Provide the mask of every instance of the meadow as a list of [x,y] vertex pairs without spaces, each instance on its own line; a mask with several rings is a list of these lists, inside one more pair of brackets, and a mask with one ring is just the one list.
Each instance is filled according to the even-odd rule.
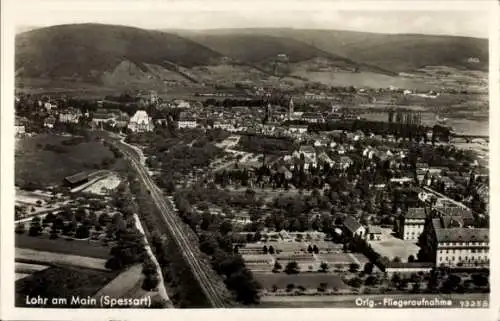
[[[23,137],[16,140],[15,153],[15,182],[16,186],[24,187],[29,183],[34,184],[42,188],[44,187],[62,184],[64,177],[83,171],[102,168],[102,164],[105,159],[113,159],[114,155],[110,150],[98,141],[88,140],[78,142],[75,144],[65,144],[71,137],[49,134],[41,134],[31,137]],[[121,162],[116,162],[113,167],[119,166]]]

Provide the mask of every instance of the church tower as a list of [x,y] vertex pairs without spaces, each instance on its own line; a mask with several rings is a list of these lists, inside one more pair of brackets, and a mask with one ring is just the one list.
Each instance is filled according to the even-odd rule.
[[288,111],[288,120],[292,120],[292,115],[294,111],[294,107],[293,98],[290,98]]

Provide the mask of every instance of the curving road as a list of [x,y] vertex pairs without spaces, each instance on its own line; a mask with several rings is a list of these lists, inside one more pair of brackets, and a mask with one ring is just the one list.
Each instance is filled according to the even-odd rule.
[[164,222],[177,246],[179,246],[180,252],[191,269],[197,281],[200,285],[211,306],[215,308],[223,308],[227,306],[226,302],[218,290],[207,271],[207,268],[201,265],[199,260],[192,249],[192,244],[189,239],[184,230],[183,223],[176,214],[171,206],[166,200],[160,189],[155,184],[145,168],[138,159],[135,151],[131,151],[131,148],[121,143],[114,141],[112,143],[121,150],[137,173],[139,178],[144,184],[150,192],[150,194],[161,215],[161,218]]

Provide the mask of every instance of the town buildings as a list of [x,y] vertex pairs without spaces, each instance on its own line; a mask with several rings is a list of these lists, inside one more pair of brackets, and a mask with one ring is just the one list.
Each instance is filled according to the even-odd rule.
[[71,123],[75,124],[79,123],[80,119],[83,115],[80,109],[69,107],[59,113],[59,122],[62,123]]

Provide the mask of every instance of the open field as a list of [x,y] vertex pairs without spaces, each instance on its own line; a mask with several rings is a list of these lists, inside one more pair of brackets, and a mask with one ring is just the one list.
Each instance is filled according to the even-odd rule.
[[424,84],[426,82],[404,77],[387,75],[371,72],[362,72],[358,73],[346,72],[320,72],[322,71],[314,72],[298,71],[293,74],[296,76],[308,78],[312,81],[319,82],[331,86],[352,86],[360,88],[366,87],[377,88],[387,88],[391,86],[399,88],[416,88],[428,90],[433,86]]
[[333,264],[345,264],[356,263],[356,262],[349,254],[343,253],[332,253],[328,254],[321,254],[317,255],[318,259],[322,262],[325,262]]
[[15,248],[15,257],[16,261],[26,263],[55,264],[81,267],[89,269],[99,270],[104,271],[108,271],[105,267],[106,260],[88,257],[74,255],[62,254],[52,252],[38,251],[29,249]]
[[37,264],[33,264],[18,262],[16,262],[15,265],[15,269],[16,273],[29,273],[29,274],[46,269],[49,266]]
[[19,249],[29,249],[39,251],[55,252],[55,253],[76,255],[85,257],[101,259],[105,260],[109,258],[110,248],[102,245],[101,243],[93,241],[81,240],[76,240],[68,241],[62,238],[51,240],[47,235],[35,237],[32,237],[25,234],[15,234],[15,246]]
[[[15,159],[15,184],[22,186],[29,182],[33,182],[42,186],[59,185],[66,176],[72,175],[78,172],[100,167],[102,162],[106,158],[113,158],[113,154],[104,146],[100,142],[94,141],[83,142],[76,145],[63,145],[62,142],[71,138],[58,135],[41,134],[33,137],[27,137],[21,138],[16,142]],[[114,165],[120,165],[119,161]],[[52,148],[47,148],[47,146],[52,146]]]
[[95,294],[95,297],[105,296],[116,297],[127,297],[137,289],[141,287],[142,279],[142,264],[135,264],[121,273],[114,279],[105,286]]
[[403,240],[390,235],[390,230],[386,229],[382,229],[384,234],[382,241],[368,241],[374,250],[382,256],[387,256],[391,260],[395,257],[399,257],[403,262],[407,262],[408,257],[412,255],[416,258],[419,248],[414,241]]
[[[16,282],[15,287],[16,295],[15,302],[16,306],[21,307],[26,306],[26,296],[35,297],[38,295],[49,299],[47,307],[59,308],[78,307],[78,305],[70,305],[72,296],[83,298],[94,295],[97,291],[108,283],[116,276],[117,272],[105,272],[88,269],[72,267],[50,267],[50,268],[37,272]],[[66,298],[69,304],[57,305],[50,305],[50,298]],[[37,306],[42,307],[43,305]]]
[[349,288],[341,279],[339,276],[325,273],[313,273],[302,273],[294,275],[290,275],[283,273],[254,273],[255,278],[266,290],[272,290],[274,284],[281,289],[285,289],[288,284],[293,284],[297,287],[302,286],[308,289],[317,289],[321,283],[327,283],[327,289],[344,289]]

